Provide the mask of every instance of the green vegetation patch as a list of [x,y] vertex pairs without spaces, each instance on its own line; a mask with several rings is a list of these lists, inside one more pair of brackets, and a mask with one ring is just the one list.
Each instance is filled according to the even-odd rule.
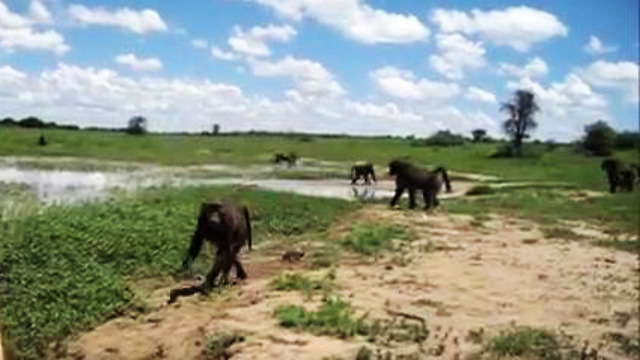
[[563,358],[562,346],[560,341],[554,333],[541,329],[523,327],[506,332],[491,339],[485,348],[485,352],[498,356],[498,358],[515,356],[527,358],[550,360],[559,360]]
[[[126,286],[132,278],[177,275],[196,223],[200,202],[224,198],[248,205],[253,214],[254,244],[258,246],[272,236],[278,238],[309,232],[322,231],[339,216],[353,210],[359,205],[351,202],[258,191],[239,191],[231,187],[194,187],[179,190],[171,188],[151,189],[136,198],[71,207],[54,207],[39,215],[17,218],[0,223],[0,302],[4,329],[11,340],[15,341],[26,358],[37,358],[48,342],[62,338],[129,310],[136,303],[134,292]],[[204,251],[194,266],[196,271],[207,271],[211,263],[208,252]]]
[[220,359],[227,359],[231,356],[228,353],[228,349],[233,345],[237,343],[244,342],[245,338],[243,335],[234,333],[222,333],[214,335],[207,336],[206,343],[205,354],[207,359],[217,360]]
[[270,284],[274,289],[280,291],[285,291],[298,290],[304,293],[308,298],[315,292],[322,292],[326,294],[335,289],[335,270],[331,269],[323,277],[313,277],[300,273],[282,273]]
[[579,240],[584,237],[576,233],[569,228],[562,226],[549,226],[542,228],[543,236],[546,238],[551,239],[574,240]]
[[390,249],[393,244],[393,240],[398,240],[405,241],[414,239],[414,234],[407,229],[395,224],[391,225],[385,224],[354,224],[346,238],[342,241],[342,245],[346,248],[358,253],[366,255],[377,255],[380,251]]
[[535,189],[528,189],[487,197],[468,199],[461,198],[447,203],[447,210],[452,213],[460,213],[473,215],[491,213],[502,214],[510,216],[514,215],[540,222],[546,225],[561,225],[559,220],[575,220],[586,221],[612,231],[635,234],[640,226],[637,214],[640,201],[640,192],[628,193],[607,194],[599,197],[595,197],[579,202],[569,201],[562,191]]
[[367,335],[371,328],[363,318],[354,319],[352,310],[349,304],[337,298],[329,297],[323,303],[317,311],[307,311],[302,306],[292,305],[281,305],[277,308],[276,315],[280,326],[291,328],[297,328],[318,335],[327,335],[345,338],[357,335]]
[[640,254],[640,239],[630,239],[626,240],[618,239],[611,240],[597,240],[593,242],[594,245],[604,247],[617,249],[617,250]]
[[465,193],[469,196],[482,195],[487,195],[496,193],[496,189],[495,188],[488,185],[475,185]]

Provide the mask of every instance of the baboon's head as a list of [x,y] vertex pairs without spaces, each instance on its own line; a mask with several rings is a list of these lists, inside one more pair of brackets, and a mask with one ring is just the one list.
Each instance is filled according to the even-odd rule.
[[394,175],[403,174],[407,168],[411,166],[408,162],[395,159],[397,160],[392,160],[389,164],[389,175]]
[[601,164],[601,169],[606,171],[609,172],[616,171],[618,167],[618,163],[616,160],[612,159],[605,159]]

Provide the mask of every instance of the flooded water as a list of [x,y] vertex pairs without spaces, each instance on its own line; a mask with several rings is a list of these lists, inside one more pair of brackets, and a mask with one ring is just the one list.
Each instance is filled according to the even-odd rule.
[[[207,165],[199,167],[165,168],[151,166],[122,168],[112,171],[84,171],[30,168],[14,163],[0,162],[0,182],[26,184],[37,196],[38,201],[45,204],[59,203],[64,204],[107,199],[120,191],[134,191],[152,186],[165,185],[176,187],[194,185],[226,185],[230,184],[252,186],[273,191],[294,193],[304,195],[351,200],[356,199],[368,200],[392,197],[395,186],[392,180],[381,180],[377,184],[352,186],[347,178],[341,179],[297,180],[265,178],[262,177],[275,167],[263,166],[248,166],[244,173],[233,167],[225,165]],[[443,198],[462,195],[469,187],[458,182],[454,185],[455,193],[441,194]],[[202,171],[221,171],[224,175],[216,178],[215,173],[202,175]],[[296,171],[305,170],[317,171],[317,164],[309,169],[296,168]]]

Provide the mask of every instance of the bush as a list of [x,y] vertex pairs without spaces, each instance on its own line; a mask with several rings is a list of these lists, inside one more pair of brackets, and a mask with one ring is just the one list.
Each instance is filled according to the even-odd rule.
[[465,137],[461,135],[452,133],[447,130],[443,131],[439,131],[433,135],[423,141],[424,146],[456,146],[463,145],[466,141]]
[[625,149],[640,149],[640,132],[624,132],[617,135],[615,139],[615,148],[624,150]]
[[582,144],[583,148],[595,156],[607,156],[611,154],[616,141],[616,133],[610,126],[603,121],[598,121],[585,127],[586,134]]

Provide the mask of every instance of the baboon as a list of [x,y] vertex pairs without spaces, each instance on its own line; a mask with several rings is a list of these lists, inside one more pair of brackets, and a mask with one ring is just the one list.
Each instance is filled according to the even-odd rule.
[[284,251],[281,256],[281,260],[284,261],[292,263],[292,262],[296,262],[300,261],[305,254],[305,252],[301,250],[287,250],[289,251]]
[[[408,190],[410,203],[409,207],[413,209],[416,205],[415,194],[417,190],[421,190],[423,194],[425,211],[432,206],[435,207],[439,205],[439,201],[437,199],[437,195],[441,188],[444,180],[447,192],[451,192],[451,186],[445,167],[438,167],[435,171],[431,172],[425,169],[415,166],[407,161],[399,160],[394,160],[389,163],[389,174],[396,177],[396,187],[395,194],[390,203],[391,206],[395,206],[401,196],[406,188]],[[439,174],[443,175],[441,180]]]
[[351,168],[351,184],[355,185],[357,181],[362,178],[368,186],[371,182],[369,176],[370,175],[374,182],[378,182],[375,177],[374,166],[371,162],[356,162]]
[[286,154],[280,153],[276,153],[274,157],[274,161],[277,165],[281,162],[286,162],[290,167],[296,164],[297,159],[297,155],[294,153]]
[[613,159],[606,159],[601,164],[601,169],[606,171],[609,184],[609,189],[610,193],[615,193],[618,188],[623,191],[633,191],[633,183],[635,179],[635,175],[632,170],[626,167],[621,161]]
[[38,145],[41,146],[46,146],[47,144],[47,142],[44,136],[45,135],[40,135],[38,142]]
[[247,242],[250,250],[252,243],[252,234],[250,218],[248,210],[245,206],[239,208],[226,203],[202,203],[196,229],[193,235],[188,253],[182,264],[184,272],[191,272],[191,265],[198,255],[205,239],[216,245],[215,261],[211,270],[206,277],[205,287],[209,288],[213,286],[221,271],[223,275],[223,282],[227,282],[231,267],[235,265],[237,277],[241,279],[246,279],[247,275],[237,257],[238,253]]

